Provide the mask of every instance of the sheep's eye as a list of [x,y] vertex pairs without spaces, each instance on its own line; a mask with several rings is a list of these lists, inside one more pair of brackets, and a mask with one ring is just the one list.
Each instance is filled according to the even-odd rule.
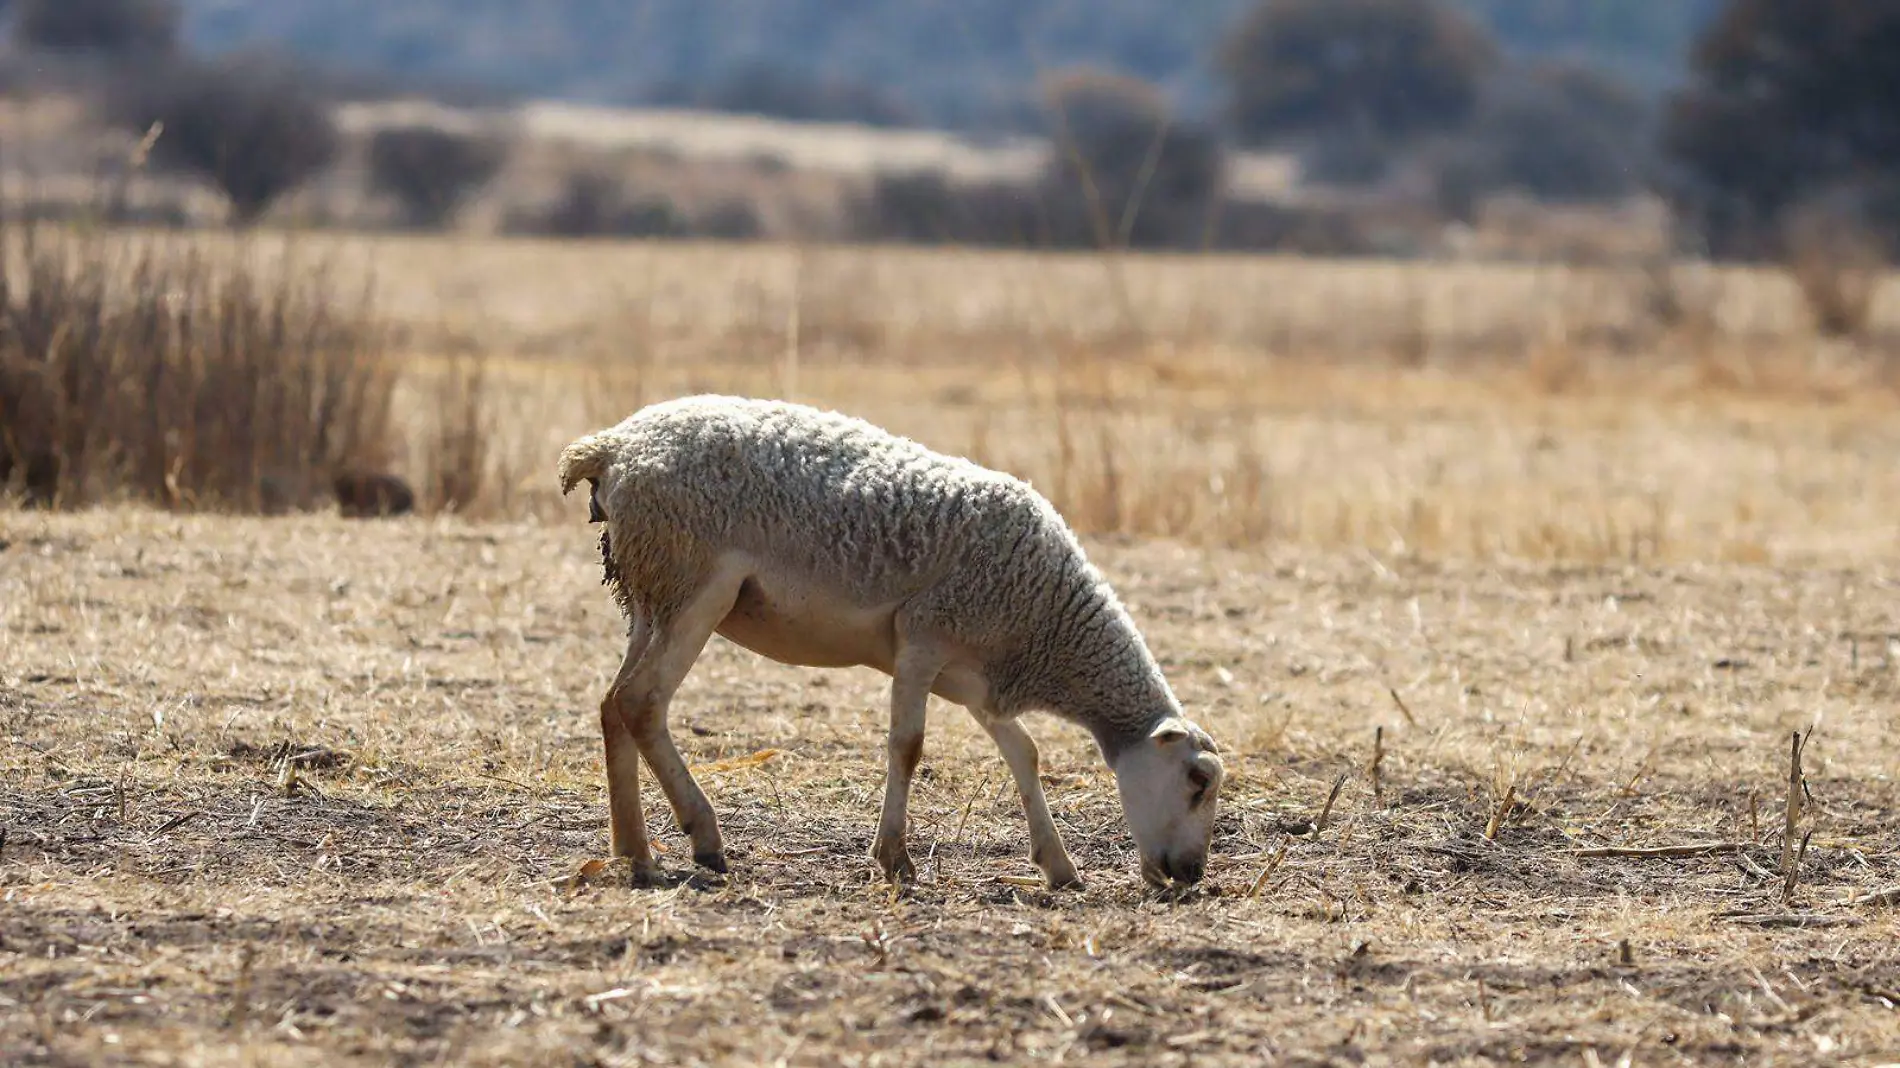
[[1190,800],[1190,808],[1198,808],[1204,801],[1211,782],[1211,777],[1204,769],[1193,767],[1188,770],[1188,778],[1195,787],[1195,791]]

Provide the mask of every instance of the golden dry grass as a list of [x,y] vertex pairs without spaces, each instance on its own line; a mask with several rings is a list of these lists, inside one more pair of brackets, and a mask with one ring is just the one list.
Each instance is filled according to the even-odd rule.
[[[375,276],[399,335],[420,478],[438,377],[480,359],[490,408],[486,518],[383,521],[0,513],[0,1045],[25,1063],[954,1063],[1073,1060],[1107,1063],[1882,1063],[1900,1047],[1895,900],[1862,900],[1899,885],[1899,528],[1890,505],[1900,434],[1879,328],[1859,347],[1816,343],[1783,280],[1730,271],[1697,292],[1710,316],[1668,329],[1643,321],[1639,279],[1607,271],[1130,259],[1121,278],[1088,259],[806,249],[653,248],[397,240],[339,246]],[[912,832],[922,885],[893,896],[866,855],[881,787],[882,677],[778,668],[715,640],[673,707],[676,736],[703,779],[725,823],[734,874],[647,893],[582,867],[606,849],[595,705],[621,650],[582,506],[550,492],[553,450],[644,400],[711,387],[829,402],[1030,476],[1082,527],[1187,704],[1226,746],[1232,773],[1207,888],[1174,901],[1141,888],[1109,777],[1079,733],[1039,720],[1052,807],[1090,888],[1057,895],[1030,886],[1021,814],[998,757],[961,711],[935,703]],[[1782,820],[1790,733],[1809,731],[1799,882],[1784,900]],[[1587,856],[1582,850],[1716,844],[1725,849],[1665,858]],[[650,790],[651,826],[681,875],[683,840]]]
[[509,515],[557,515],[546,459],[570,438],[661,397],[701,389],[777,395],[844,407],[944,449],[970,455],[1030,478],[1082,529],[1239,547],[1268,542],[1479,558],[1801,561],[1893,559],[1900,527],[1883,503],[1895,491],[1897,306],[1884,298],[1865,344],[1817,341],[1793,285],[1777,273],[1681,268],[1682,324],[1663,328],[1646,309],[1657,299],[1652,277],[1639,269],[1327,263],[1273,258],[1076,257],[836,248],[569,246],[555,243],[391,240],[345,250],[377,270],[383,299],[424,379],[445,354],[484,354],[497,391],[492,482]]

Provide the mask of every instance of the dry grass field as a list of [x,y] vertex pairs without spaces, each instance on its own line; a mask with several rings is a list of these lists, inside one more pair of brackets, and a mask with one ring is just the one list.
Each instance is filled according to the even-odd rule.
[[[169,515],[141,508],[0,513],[0,1053],[7,1063],[1142,1064],[1884,1064],[1900,1056],[1900,576],[1900,442],[1890,289],[1865,343],[1817,341],[1785,279],[1742,272],[1684,271],[1682,315],[1656,319],[1656,280],[1633,271],[1212,258],[1104,260],[932,252],[333,239],[346,267],[369,269],[394,332],[419,479],[444,381],[481,399],[483,495],[468,513],[381,521]],[[1109,775],[1079,732],[1039,721],[1051,807],[1088,886],[1054,894],[1035,883],[1015,792],[990,744],[960,710],[936,702],[911,819],[919,885],[894,894],[867,855],[882,783],[883,678],[775,667],[715,639],[673,706],[676,735],[725,822],[732,874],[696,877],[657,790],[647,809],[676,886],[636,891],[609,865],[596,706],[621,648],[583,503],[552,492],[558,445],[644,401],[700,388],[770,393],[839,406],[1028,476],[1068,513],[1136,616],[1184,702],[1225,746],[1230,774],[1208,882],[1182,896],[1142,887]],[[1806,738],[1791,829],[1789,749]]]

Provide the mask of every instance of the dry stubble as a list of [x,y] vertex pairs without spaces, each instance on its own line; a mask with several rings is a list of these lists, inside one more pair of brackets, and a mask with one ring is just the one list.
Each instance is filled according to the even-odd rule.
[[[1899,882],[1894,577],[1885,571],[1434,565],[1284,549],[1243,556],[1159,543],[1095,543],[1186,701],[1227,745],[1232,773],[1207,890],[1170,902],[1142,891],[1108,776],[1076,731],[1040,723],[1052,806],[1091,887],[1077,895],[1030,888],[1021,817],[999,761],[960,711],[936,704],[913,819],[923,885],[893,898],[866,857],[880,783],[881,677],[781,669],[716,640],[675,706],[674,728],[690,761],[704,765],[778,748],[767,762],[703,775],[728,830],[733,876],[638,893],[609,873],[569,881],[605,848],[604,799],[592,708],[618,657],[618,631],[580,514],[548,526],[185,519],[112,511],[79,517],[7,516],[0,528],[0,716],[4,716],[0,1030],[26,1061],[66,1063],[113,1055],[237,1063],[390,1060],[737,1063],[903,1063],[1081,1056],[1108,1063],[1390,1060],[1607,1062],[1634,1046],[1641,1062],[1873,1060],[1897,1040],[1893,908],[1845,901]],[[1776,867],[1787,732],[1818,724],[1807,757],[1810,842],[1795,902],[1783,905]],[[1739,849],[1677,859],[1581,858],[1579,848],[1716,842]],[[680,873],[686,847],[650,789],[651,823]],[[1383,726],[1382,805],[1362,772]],[[1350,773],[1322,831],[1309,827],[1341,770]],[[1805,915],[1808,927],[1763,926],[1762,916]]]

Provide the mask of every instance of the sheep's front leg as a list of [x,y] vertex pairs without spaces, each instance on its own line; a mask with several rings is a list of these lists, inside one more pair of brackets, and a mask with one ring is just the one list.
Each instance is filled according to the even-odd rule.
[[1004,758],[1018,787],[1028,823],[1031,848],[1031,860],[1041,870],[1051,888],[1080,887],[1079,878],[1049,811],[1039,777],[1039,754],[1033,739],[1016,719],[979,714],[975,716],[990,735]]
[[923,753],[928,697],[944,662],[940,656],[927,649],[913,646],[900,650],[891,688],[890,723],[887,741],[887,782],[879,824],[871,852],[891,882],[907,882],[914,878],[914,867],[908,853],[906,838],[907,806],[914,774]]

